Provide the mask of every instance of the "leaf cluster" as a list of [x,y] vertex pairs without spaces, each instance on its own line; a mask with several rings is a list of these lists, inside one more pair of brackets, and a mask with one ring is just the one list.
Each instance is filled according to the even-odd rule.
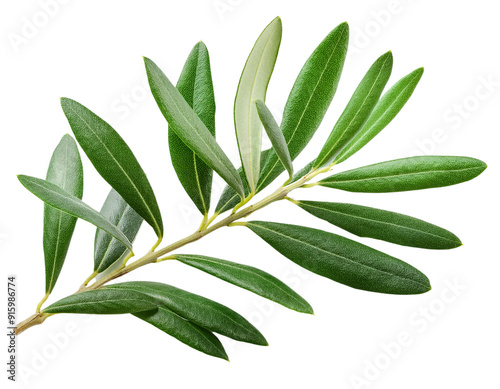
[[[206,354],[227,359],[227,354],[215,333],[240,341],[267,346],[265,337],[242,316],[224,305],[167,284],[144,281],[106,283],[146,263],[174,260],[299,312],[312,314],[313,310],[307,301],[279,279],[257,268],[213,257],[176,252],[182,247],[223,226],[244,226],[287,258],[311,272],[359,290],[402,295],[423,293],[431,289],[429,279],[412,265],[344,236],[303,226],[264,221],[237,221],[274,202],[285,199],[297,207],[354,235],[422,249],[451,249],[461,246],[459,238],[445,229],[411,216],[355,204],[298,200],[288,196],[292,190],[319,186],[352,192],[379,193],[409,191],[453,185],[473,179],[487,167],[482,161],[468,157],[446,156],[421,156],[382,162],[336,173],[313,181],[356,153],[388,125],[408,101],[423,74],[422,67],[414,70],[387,89],[393,65],[392,52],[381,55],[366,72],[331,131],[320,153],[296,173],[293,162],[314,136],[331,104],[339,84],[347,52],[349,32],[346,22],[331,31],[306,60],[291,89],[279,124],[265,103],[267,90],[277,59],[282,36],[281,20],[277,17],[261,32],[243,68],[234,103],[234,125],[241,163],[240,169],[235,167],[216,140],[214,91],[208,50],[201,41],[194,46],[175,86],[152,60],[145,58],[144,62],[152,94],[167,123],[170,157],[179,180],[201,215],[201,225],[193,235],[162,249],[157,249],[164,236],[162,215],[150,182],[131,149],[114,128],[84,105],[65,97],[60,102],[74,136],[65,135],[54,151],[45,180],[23,175],[18,176],[21,183],[45,203],[43,244],[45,257],[46,294],[38,309],[41,314],[72,313],[109,314],[130,314]],[[93,272],[79,291],[41,310],[41,305],[53,290],[65,260],[77,219],[82,219],[96,226]],[[77,143],[100,175],[110,185],[110,191],[99,212],[83,201],[83,170]],[[127,266],[134,254],[132,245],[144,220],[156,232],[157,240],[148,254]],[[228,184],[210,215],[213,172]],[[286,171],[288,177],[273,193],[258,202],[244,206]],[[88,286],[94,277],[115,265],[119,267],[107,277]],[[263,130],[271,140],[272,148],[262,151]],[[229,216],[219,219],[220,215],[231,210]]]

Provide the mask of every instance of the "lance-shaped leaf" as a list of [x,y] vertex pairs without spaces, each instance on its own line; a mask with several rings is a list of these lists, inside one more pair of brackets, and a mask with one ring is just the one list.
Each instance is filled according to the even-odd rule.
[[393,160],[366,166],[339,173],[321,180],[317,184],[322,186],[354,192],[365,192],[374,193],[406,191],[449,186],[470,180],[476,177],[487,167],[484,162],[470,157],[444,156],[419,156]]
[[[292,88],[284,109],[281,127],[292,161],[296,158],[308,143],[319,126],[335,94],[343,67],[347,51],[349,30],[347,23],[343,23],[334,29],[318,46],[303,66]],[[272,151],[261,173],[257,191],[261,190],[271,182],[283,171],[283,167],[276,154]]]
[[245,225],[283,255],[297,264],[315,273],[351,287],[369,291],[392,294],[417,294],[427,292],[431,288],[428,278],[418,270],[403,261],[344,237],[320,230],[301,226],[259,221],[246,222]]
[[[45,263],[46,293],[50,293],[54,287],[64,263],[74,230],[77,218],[45,204],[44,209],[44,216],[43,243]],[[46,180],[51,183],[58,186],[75,197],[81,199],[83,194],[83,169],[79,153],[75,141],[67,134],[63,136],[52,156],[47,173]]]
[[401,245],[430,249],[451,249],[463,245],[458,237],[449,231],[419,219],[402,214],[374,208],[352,204],[309,201],[292,201],[303,209],[311,214],[358,236],[378,239]]
[[260,99],[255,103],[261,121],[272,144],[274,151],[291,177],[293,176],[293,166],[286,141],[280,128],[267,106]]
[[185,264],[196,268],[239,287],[243,288],[282,305],[286,307],[300,312],[312,314],[314,309],[305,300],[289,287],[277,278],[257,268],[224,260],[205,256],[182,254],[176,254],[174,258]]
[[170,127],[183,142],[187,146],[201,159],[210,167],[214,170],[242,197],[244,196],[243,186],[240,178],[236,170],[213,136],[198,116],[189,105],[177,89],[155,63],[148,58],[144,58],[149,83],[151,90],[160,110],[171,127]]
[[90,314],[121,314],[138,312],[148,310],[154,310],[158,305],[154,298],[146,294],[133,290],[109,289],[98,289],[96,290],[86,291],[74,294],[64,298],[56,302],[43,310],[46,313],[67,313]]
[[254,100],[265,100],[267,88],[274,68],[278,53],[282,34],[281,20],[278,16],[266,27],[257,40],[249,56],[243,69],[236,94],[234,106],[234,118],[236,134],[243,169],[251,192],[254,192],[259,178],[260,168],[260,160],[262,133],[262,126],[256,111]]
[[145,293],[151,296],[169,309],[188,320],[202,327],[237,340],[260,345],[267,345],[267,342],[260,332],[242,316],[227,307],[216,302],[203,297],[174,287],[169,285],[155,282],[136,281],[110,285],[105,288],[133,290],[141,293]]
[[[143,220],[141,216],[136,213],[114,189],[111,189],[101,209],[100,214],[107,219],[121,231],[123,232],[130,242],[133,242],[139,230]],[[120,258],[129,252],[123,244],[102,229],[96,229],[94,245],[94,271],[100,273],[108,268]]]
[[[177,89],[208,129],[211,135],[215,137],[215,103],[209,56],[206,46],[200,41],[194,47],[188,57],[177,83]],[[210,200],[213,171],[175,134],[183,129],[173,130],[170,124],[168,132],[170,154],[173,166],[181,183],[193,202],[203,215],[207,215],[210,207]]]
[[340,163],[348,158],[358,151],[372,139],[389,124],[400,111],[409,99],[421,78],[423,73],[423,68],[419,68],[401,79],[388,90],[381,98],[360,130],[346,142],[342,150],[338,151],[334,159],[335,163]]
[[175,338],[187,345],[197,350],[212,356],[228,360],[228,357],[219,339],[211,332],[191,322],[186,320],[164,306],[160,306],[155,310],[134,313],[133,315],[143,320]]
[[78,198],[61,189],[60,187],[49,182],[38,178],[22,175],[18,175],[19,180],[23,186],[47,204],[70,215],[74,216],[87,221],[110,234],[124,244],[130,250],[132,250],[132,245],[125,235],[113,224],[108,221],[105,217]]
[[[216,208],[216,212],[220,214],[233,208],[241,201],[241,199],[237,192],[231,187],[227,185],[224,189],[218,202]],[[239,174],[244,186],[245,197],[250,194],[250,190],[245,178],[245,174],[241,166],[238,170],[238,174]],[[261,167],[263,167],[263,162],[265,162],[268,156],[272,149],[268,149],[261,152]]]
[[98,172],[147,223],[151,225],[159,238],[163,237],[163,226],[160,211],[154,194],[150,184],[145,174],[131,150],[122,138],[109,124],[82,105],[68,98],[61,98],[61,105],[71,127],[76,139]]
[[378,101],[391,74],[393,61],[392,53],[388,52],[377,59],[368,71],[358,86],[342,114],[336,123],[330,135],[315,162],[313,167],[321,167],[330,163],[338,152],[349,143],[361,128],[369,116]]

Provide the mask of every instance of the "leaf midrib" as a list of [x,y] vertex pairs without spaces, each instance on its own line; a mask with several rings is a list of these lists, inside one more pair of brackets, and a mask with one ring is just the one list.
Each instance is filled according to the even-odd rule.
[[[287,147],[293,139],[302,121],[306,111],[307,111],[313,96],[315,93],[318,86],[322,80],[324,74],[336,50],[338,45],[345,33],[345,28],[341,34],[336,43],[334,48],[333,48],[328,60],[321,73],[320,76],[311,93],[304,109],[294,130],[293,131],[289,141],[287,141]],[[261,186],[267,180],[269,176],[274,170],[280,159],[276,159],[271,168],[268,172],[263,180]],[[260,189],[259,185],[257,189]]]
[[341,256],[343,255],[336,254],[315,246],[309,243],[278,232],[274,230],[254,224],[250,222],[248,224],[270,231],[276,234],[295,241],[302,243],[315,249],[333,256],[341,258],[351,263],[373,270],[399,278],[421,285],[428,286],[410,278],[405,277],[383,270],[375,268],[363,263],[355,261],[347,257]]
[[[310,208],[322,209],[321,210],[334,214],[338,214],[362,220],[371,221],[375,223],[397,227],[411,231],[413,231],[425,234],[451,242],[457,242],[440,235],[433,234],[433,233],[403,225],[399,224],[396,224],[379,220],[351,214],[343,212],[338,211],[334,211],[320,206],[307,204],[300,202]],[[402,215],[413,219],[417,219],[410,216]],[[343,229],[345,228],[339,227]]]
[[[324,162],[326,158],[339,143],[359,114],[364,107],[367,100],[370,96],[382,73],[389,58],[390,57],[386,58],[379,71],[376,77],[369,90],[355,114],[351,119],[347,126],[345,128],[341,135],[332,147],[328,151],[323,159],[318,163],[314,163],[315,166],[321,166]],[[352,139],[357,135],[355,134],[350,138]]]
[[[468,168],[458,169],[436,170],[432,170],[412,172],[406,173],[375,177],[371,177],[356,179],[348,179],[331,181],[327,181],[328,178],[322,181],[324,183],[332,183],[357,182],[383,179],[387,179],[404,176],[419,175],[423,175],[435,173],[453,173],[465,171],[470,170],[478,169],[481,167],[472,167]],[[338,173],[341,174],[343,173]]]
[[157,221],[148,204],[145,200],[142,194],[137,187],[133,181],[106,145],[92,128],[83,117],[78,114],[78,112],[69,105],[69,107],[76,116],[81,120],[97,139],[103,147],[128,180],[137,194],[141,200],[152,220],[154,224],[154,228],[160,236],[162,235],[161,230]]
[[256,273],[253,273],[247,269],[242,269],[236,266],[227,264],[222,264],[219,262],[206,259],[200,259],[197,257],[195,257],[187,255],[181,255],[184,257],[193,259],[197,261],[203,261],[211,263],[218,264],[222,266],[227,266],[227,267],[236,269],[252,275],[255,275],[265,281],[265,282],[274,286],[293,299],[302,306],[304,305],[303,301],[297,299],[296,296],[290,295],[289,292],[282,288],[281,285],[277,285],[268,280],[260,274]]

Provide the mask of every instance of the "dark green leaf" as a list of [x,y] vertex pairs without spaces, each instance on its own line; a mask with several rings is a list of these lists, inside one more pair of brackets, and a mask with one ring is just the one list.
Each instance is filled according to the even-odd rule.
[[376,292],[394,294],[417,294],[429,291],[431,287],[428,278],[418,270],[406,263],[386,254],[341,236],[320,230],[300,226],[268,222],[252,221],[244,224],[283,255],[299,265],[313,272],[338,282],[358,289]]
[[215,171],[242,197],[244,196],[243,186],[240,178],[236,170],[205,125],[182,96],[175,86],[174,87],[166,76],[156,64],[148,58],[144,58],[149,82],[152,93],[162,113],[171,127],[170,127],[183,142],[187,146],[210,167]]
[[[206,46],[200,41],[193,48],[187,59],[178,81],[177,88],[184,98],[208,129],[211,135],[215,137],[215,101],[212,80],[209,55]],[[169,124],[168,136],[169,140],[169,148],[173,166],[182,185],[196,206],[202,214],[207,215],[210,207],[211,188],[213,171],[175,134],[181,130],[174,131]]]
[[486,164],[479,160],[467,157],[445,156],[418,156],[383,162],[339,173],[319,181],[318,185],[354,192],[368,192],[373,193],[406,191],[448,186],[471,180],[485,170]]
[[197,350],[212,356],[228,360],[228,357],[222,345],[216,336],[209,331],[191,322],[186,320],[164,306],[160,306],[156,310],[134,313],[133,315],[145,321],[189,346]]
[[105,288],[133,290],[142,293],[146,293],[174,312],[188,320],[202,327],[237,340],[260,345],[268,345],[265,339],[256,328],[240,315],[232,310],[216,302],[195,294],[161,283],[136,281],[110,285]]
[[[64,263],[74,230],[77,218],[45,204],[44,209],[44,221],[43,244],[45,261],[46,293],[50,293],[54,287]],[[53,153],[47,173],[46,180],[51,183],[58,186],[75,197],[81,199],[83,194],[83,169],[79,153],[75,142],[67,133],[63,137]]]
[[367,120],[358,132],[347,141],[342,150],[337,152],[333,162],[339,163],[345,160],[358,151],[372,139],[389,124],[400,111],[409,99],[421,78],[423,73],[423,68],[419,68],[401,79],[388,90],[382,97],[376,105]]
[[125,245],[128,249],[132,250],[132,246],[130,242],[127,238],[116,226],[112,224],[98,212],[86,204],[81,200],[65,191],[58,186],[44,180],[24,175],[18,175],[18,178],[22,185],[36,196],[49,205],[68,214],[85,220],[106,231]]
[[392,53],[388,52],[377,59],[368,71],[358,86],[345,109],[339,119],[336,123],[328,139],[316,160],[314,167],[321,167],[327,165],[333,160],[335,155],[342,150],[342,148],[349,144],[351,139],[358,133],[379,100],[385,86],[391,74],[393,61]]
[[305,313],[313,313],[312,307],[300,296],[285,284],[275,277],[259,269],[249,266],[215,258],[197,255],[177,254],[174,258],[183,263],[196,268],[223,280],[235,285],[253,292],[261,296],[276,302],[288,308]]
[[416,218],[401,214],[384,210],[352,204],[305,201],[294,202],[303,209],[312,214],[358,236],[378,239],[407,246],[431,249],[449,249],[458,247],[462,245],[458,237],[449,231]]
[[[226,186],[223,191],[216,207],[216,212],[220,214],[233,208],[239,203],[241,199],[239,195],[235,192],[233,188],[229,186]],[[239,174],[243,183],[245,193],[245,197],[250,194],[250,190],[247,183],[245,178],[245,174],[241,166],[238,170],[238,174]],[[271,149],[268,149],[261,152],[261,167],[263,167],[265,161],[270,153]]]
[[154,299],[148,295],[133,290],[109,289],[97,289],[73,294],[58,301],[43,310],[46,313],[68,313],[91,314],[118,314],[131,313],[149,310],[154,310],[158,305]]
[[[343,23],[337,27],[322,41],[303,66],[293,86],[284,109],[281,127],[292,161],[296,158],[310,140],[319,126],[335,94],[346,56],[349,32],[347,23]],[[257,189],[261,190],[271,182],[283,171],[283,167],[275,153],[271,153],[261,173]]]
[[257,40],[247,60],[243,69],[236,94],[234,106],[234,117],[236,136],[243,168],[246,174],[246,178],[251,192],[255,192],[260,172],[260,160],[262,133],[262,126],[254,105],[255,100],[265,101],[267,88],[272,74],[277,57],[281,40],[282,30],[281,20],[278,16],[266,27]]
[[82,105],[68,98],[61,98],[61,105],[76,138],[78,142],[96,169],[99,173],[147,223],[151,225],[159,238],[163,237],[163,226],[161,216],[156,199],[150,184],[144,172],[129,147],[116,131],[106,122]]
[[[112,224],[117,226],[119,230],[123,232],[130,242],[133,242],[138,232],[143,220],[125,201],[114,189],[111,189],[104,203],[100,212],[102,216],[109,220]],[[129,252],[123,244],[101,229],[97,229],[95,236],[94,249],[94,271],[102,272]]]
[[293,166],[286,141],[280,128],[269,109],[267,107],[260,99],[256,103],[257,111],[261,121],[272,144],[274,151],[291,177],[293,176]]

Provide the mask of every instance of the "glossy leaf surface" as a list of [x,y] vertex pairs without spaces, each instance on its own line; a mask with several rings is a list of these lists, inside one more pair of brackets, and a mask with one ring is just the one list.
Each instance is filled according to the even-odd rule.
[[240,178],[236,170],[211,133],[202,121],[189,105],[177,89],[155,63],[146,57],[145,62],[146,70],[151,90],[160,110],[169,124],[170,127],[183,142],[187,146],[201,159],[216,172],[242,197],[244,196],[243,186]]
[[68,98],[61,98],[61,105],[76,138],[78,142],[98,172],[147,223],[151,225],[159,238],[163,237],[163,223],[156,199],[150,184],[145,174],[131,150],[122,138],[109,124],[82,105]]
[[[215,137],[215,112],[216,108],[208,50],[203,43],[199,42],[193,48],[187,59],[176,86],[180,93],[205,125],[211,135]],[[207,215],[210,207],[211,190],[213,171],[175,134],[183,129],[173,130],[170,124],[168,132],[170,154],[173,166],[181,183],[193,202],[202,214]]]
[[427,292],[430,288],[430,283],[426,276],[410,265],[391,256],[341,236],[320,230],[301,226],[269,222],[253,221],[245,225],[283,255],[297,264],[315,273],[354,288],[381,293],[396,294],[417,294]]
[[96,290],[86,291],[71,295],[56,302],[43,310],[46,313],[68,313],[91,314],[120,314],[137,312],[156,309],[158,304],[152,297],[134,290],[104,289],[98,289]]
[[407,246],[431,249],[452,249],[462,245],[461,241],[454,234],[447,230],[413,217],[394,212],[352,204],[309,201],[297,201],[298,206],[311,214],[358,236],[372,238]]
[[134,313],[133,315],[140,319],[145,321],[189,346],[208,355],[228,360],[228,357],[219,339],[211,332],[183,318],[174,312],[164,306],[160,306],[155,310]]
[[216,302],[203,297],[163,283],[137,281],[111,285],[105,288],[133,290],[141,293],[145,293],[153,297],[162,304],[182,317],[207,329],[221,334],[237,340],[262,345],[268,345],[265,339],[256,328],[240,315],[232,310]]
[[467,157],[445,156],[419,156],[383,162],[339,173],[319,181],[319,185],[354,192],[368,192],[373,193],[406,191],[448,186],[464,182],[473,179],[486,169],[486,164],[479,160]]
[[390,123],[403,107],[411,96],[423,74],[423,68],[419,68],[401,79],[388,90],[381,98],[360,130],[346,142],[342,150],[338,152],[334,159],[335,163],[340,163],[348,158],[358,151],[372,139]]
[[[343,23],[334,29],[320,44],[308,59],[301,70],[292,88],[284,109],[281,127],[292,161],[296,158],[308,143],[319,126],[332,100],[337,88],[347,52],[349,30],[347,23]],[[272,152],[269,157],[261,173],[257,190],[261,190],[270,183],[283,171],[283,167],[276,154]]]
[[379,100],[385,86],[391,74],[393,61],[392,53],[388,52],[377,59],[368,71],[356,89],[345,109],[336,123],[328,139],[316,160],[313,167],[321,167],[329,164],[337,153],[341,151],[360,130]]
[[181,254],[176,254],[174,258],[185,264],[196,268],[223,280],[257,294],[291,309],[305,313],[313,313],[312,307],[305,300],[289,287],[277,278],[257,268],[224,260],[205,256]]

